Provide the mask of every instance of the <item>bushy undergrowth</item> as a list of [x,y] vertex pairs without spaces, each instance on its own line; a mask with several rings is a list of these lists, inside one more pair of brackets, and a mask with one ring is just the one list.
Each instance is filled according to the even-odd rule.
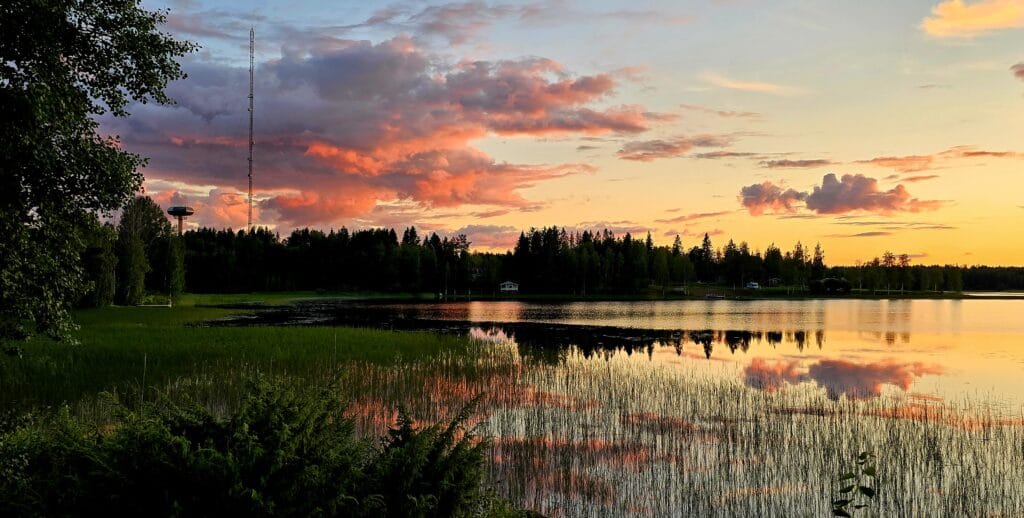
[[86,426],[73,419],[67,409],[14,424],[0,436],[0,516],[73,515],[204,516],[266,515],[293,516],[463,516],[506,513],[507,505],[493,500],[484,486],[486,443],[464,426],[473,406],[468,406],[446,425],[418,427],[403,413],[386,438],[374,441],[359,438],[333,390],[300,392],[286,387],[273,387],[267,380],[256,380],[236,412],[222,419],[198,404],[161,400],[132,410],[112,399],[118,418],[104,427]]

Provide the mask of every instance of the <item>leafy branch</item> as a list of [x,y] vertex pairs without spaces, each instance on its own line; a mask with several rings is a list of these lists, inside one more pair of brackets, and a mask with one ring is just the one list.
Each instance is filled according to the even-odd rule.
[[838,498],[832,501],[832,516],[851,518],[855,511],[868,507],[877,495],[877,472],[874,454],[869,452],[860,452],[857,458],[857,470],[853,472],[848,472],[841,475],[838,481]]

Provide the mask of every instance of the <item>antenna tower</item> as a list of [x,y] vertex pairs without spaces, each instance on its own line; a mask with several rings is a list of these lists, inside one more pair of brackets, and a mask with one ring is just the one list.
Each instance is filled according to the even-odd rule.
[[249,127],[248,152],[248,223],[249,231],[252,232],[253,221],[252,217],[253,197],[253,120],[254,105],[253,103],[254,97],[253,91],[254,77],[254,29],[250,29],[249,55],[250,59],[249,76],[249,93],[248,97]]

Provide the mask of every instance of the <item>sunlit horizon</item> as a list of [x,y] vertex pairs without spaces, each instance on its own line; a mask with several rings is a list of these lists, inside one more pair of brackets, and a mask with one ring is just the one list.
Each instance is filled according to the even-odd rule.
[[268,2],[244,8],[219,0],[146,2],[147,7],[170,9],[165,31],[203,46],[182,61],[189,77],[168,86],[175,106],[132,105],[130,119],[102,118],[104,132],[120,135],[124,149],[149,157],[144,192],[165,207],[184,203],[197,208],[189,226],[245,228],[249,27],[256,32],[255,134],[255,223],[286,233],[303,226],[322,229],[417,226],[421,234],[466,235],[476,250],[510,250],[522,231],[555,225],[573,231],[610,229],[670,245],[677,234],[688,249],[708,234],[716,247],[745,240],[752,250],[821,243],[831,264],[853,264],[890,252],[909,255],[915,264],[1024,265],[1024,243],[1017,239],[1024,216],[1019,170],[1024,162],[1024,60],[1024,4],[1010,0],[875,2],[822,6],[793,2],[762,3],[750,1],[661,2],[636,6],[610,2],[364,4],[339,6],[322,2]]

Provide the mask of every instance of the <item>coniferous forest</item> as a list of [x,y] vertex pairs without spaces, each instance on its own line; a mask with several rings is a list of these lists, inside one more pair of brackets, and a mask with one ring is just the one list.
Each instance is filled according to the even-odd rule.
[[[852,266],[829,266],[821,244],[810,247],[798,242],[786,251],[772,243],[762,250],[730,239],[716,244],[707,234],[697,243],[684,243],[678,235],[671,246],[654,245],[651,236],[616,235],[608,230],[570,232],[555,226],[522,232],[513,249],[505,253],[475,251],[466,236],[443,237],[434,233],[422,235],[412,226],[399,233],[395,229],[330,230],[299,229],[284,237],[263,227],[253,231],[201,228],[176,237],[158,205],[142,196],[128,205],[117,226],[90,223],[83,260],[94,286],[82,299],[81,306],[142,302],[146,292],[176,295],[185,290],[198,293],[303,290],[359,290],[487,295],[497,292],[501,281],[517,281],[521,293],[579,296],[608,294],[679,293],[694,283],[742,288],[753,281],[762,287],[793,287],[810,291],[849,292],[1003,290],[1024,288],[1024,268],[945,265],[913,265],[909,256],[888,252]],[[838,279],[837,289],[821,289],[821,279]]]

